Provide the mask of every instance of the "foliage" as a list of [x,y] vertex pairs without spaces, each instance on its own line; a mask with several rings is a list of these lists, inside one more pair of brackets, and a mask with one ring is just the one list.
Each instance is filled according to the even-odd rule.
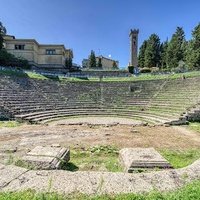
[[138,62],[138,66],[141,68],[143,68],[145,64],[145,52],[147,45],[147,40],[145,40],[141,46],[139,52]]
[[170,68],[174,68],[178,67],[179,61],[184,61],[185,59],[184,54],[185,56],[185,41],[186,43],[184,31],[182,27],[177,27],[176,32],[173,34],[171,39],[168,45],[167,50],[167,66]]
[[116,61],[113,61],[112,68],[114,69],[118,69],[118,67]]
[[102,60],[99,56],[97,66],[98,68],[102,68]]
[[166,42],[161,43],[160,48],[160,61],[161,69],[163,69],[167,67],[167,55],[168,41],[164,41]]
[[73,65],[72,62],[72,58],[70,57],[68,58],[66,58],[65,63],[65,67],[70,70],[71,69]]
[[17,58],[13,55],[7,52],[6,50],[2,49],[3,47],[3,36],[6,35],[6,31],[7,32],[5,27],[3,25],[1,21],[0,23],[0,65],[3,66],[11,66],[25,68],[27,69],[30,68],[30,67],[27,60],[26,60],[22,58]]
[[188,42],[188,44],[186,54],[186,61],[190,69],[197,68],[195,69],[200,69],[200,22],[194,29],[192,32],[192,37],[191,41]]
[[3,47],[3,35],[5,35],[7,31],[6,30],[6,29],[3,25],[1,21],[0,23],[0,51]]
[[29,69],[30,67],[30,66],[27,60],[26,60],[22,58],[18,58],[11,54],[6,51],[7,50],[2,49],[1,51],[0,49],[0,64],[1,66],[5,66],[18,67],[24,69]]
[[145,54],[144,67],[157,67],[159,66],[160,58],[160,51],[159,53],[160,47],[160,39],[158,35],[154,34],[152,34],[147,41],[145,52]]
[[0,195],[0,200],[32,200],[85,200],[198,200],[200,196],[200,181],[195,181],[179,189],[172,192],[163,192],[153,191],[149,193],[139,194],[130,193],[128,194],[108,195],[104,194],[100,195],[95,195],[91,196],[77,193],[67,195],[50,192],[37,192],[33,190],[29,190],[16,192],[1,192]]
[[11,128],[20,126],[22,124],[16,121],[0,121],[0,128],[5,127]]
[[134,66],[128,66],[128,69],[129,73],[133,74],[134,72]]
[[96,63],[96,58],[95,53],[92,49],[89,59],[89,68],[96,68],[97,64]]

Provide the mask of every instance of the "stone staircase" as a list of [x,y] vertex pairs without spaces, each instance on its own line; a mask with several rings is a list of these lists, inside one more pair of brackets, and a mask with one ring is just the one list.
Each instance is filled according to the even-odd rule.
[[0,75],[0,109],[6,111],[9,116],[18,120],[24,120],[33,123],[45,123],[52,120],[56,120],[60,118],[79,116],[113,116],[129,118],[146,122],[153,124],[163,123],[174,124],[183,124],[190,118],[184,115],[192,106],[197,105],[200,101],[200,77],[192,78],[188,78],[184,80],[178,79],[159,80],[127,82],[92,82],[88,81],[82,82],[66,82],[66,83],[50,80],[39,80],[22,77]]

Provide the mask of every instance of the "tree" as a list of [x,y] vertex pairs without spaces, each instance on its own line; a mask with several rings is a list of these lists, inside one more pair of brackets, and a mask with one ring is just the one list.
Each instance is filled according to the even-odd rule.
[[118,67],[116,61],[113,61],[112,68],[114,69],[118,69]]
[[0,50],[0,66],[4,66],[19,67],[25,69],[30,69],[31,67],[27,60],[26,60],[22,58],[18,58],[14,56],[15,55],[8,53],[5,49],[1,49],[3,50]]
[[98,68],[102,68],[102,60],[99,56],[97,66]]
[[173,34],[171,39],[168,45],[167,52],[167,64],[169,68],[173,68],[178,67],[179,61],[184,61],[185,59],[185,48],[184,50],[186,39],[185,41],[185,36],[184,31],[182,27],[177,27],[176,32]]
[[89,59],[89,68],[96,68],[97,64],[96,66],[96,58],[95,53],[92,49]]
[[154,34],[152,34],[147,41],[145,52],[144,61],[144,67],[157,67],[159,66],[160,56],[160,39],[158,35]]
[[6,29],[3,25],[1,21],[0,23],[0,51],[3,47],[3,35],[6,35]]
[[138,64],[140,68],[143,68],[144,67],[145,59],[145,52],[147,44],[147,43],[146,39],[141,46],[139,51]]
[[200,69],[200,22],[194,29],[192,32],[192,38],[188,43],[186,53],[186,63],[189,67],[191,69],[196,68]]
[[161,42],[160,49],[160,65],[162,69],[166,68],[167,66],[167,52],[168,44],[168,40],[166,41],[162,43]]
[[67,58],[66,57],[65,63],[65,67],[70,70],[71,69],[73,64],[72,65],[72,60],[71,56]]

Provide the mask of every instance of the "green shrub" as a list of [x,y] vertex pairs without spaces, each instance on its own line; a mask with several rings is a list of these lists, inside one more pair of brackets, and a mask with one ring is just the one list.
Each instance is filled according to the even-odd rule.
[[128,69],[129,73],[133,74],[134,72],[134,66],[128,66]]
[[0,49],[0,65],[2,66],[6,66],[17,67],[25,69],[30,69],[31,66],[29,65],[28,61],[22,58],[18,58],[11,54],[6,51],[7,50],[2,49],[1,51]]

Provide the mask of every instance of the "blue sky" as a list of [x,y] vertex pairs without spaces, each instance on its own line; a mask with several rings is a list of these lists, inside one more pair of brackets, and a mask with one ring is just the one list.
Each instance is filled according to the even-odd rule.
[[200,0],[0,0],[0,19],[6,27],[8,34],[17,36],[15,38],[35,38],[39,43],[56,44],[63,44],[68,48],[72,48],[74,53],[74,62],[81,64],[82,58],[87,58],[91,50],[95,51],[96,55],[101,54],[105,56],[111,55],[113,59],[119,60],[121,67],[126,67],[129,61],[129,39],[128,35],[131,28],[140,28],[139,39],[139,45],[153,33],[159,34],[161,41],[171,37],[177,26],[183,27],[188,40],[191,36],[191,31],[200,21]]

